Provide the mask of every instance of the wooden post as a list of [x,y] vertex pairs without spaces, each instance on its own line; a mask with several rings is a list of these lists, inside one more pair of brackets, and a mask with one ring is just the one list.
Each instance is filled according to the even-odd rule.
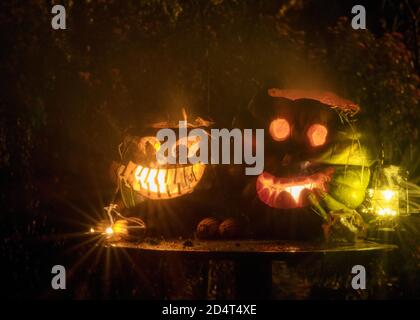
[[255,259],[251,259],[243,259],[237,260],[235,264],[236,274],[236,299],[271,299],[272,279],[272,260],[261,258]]

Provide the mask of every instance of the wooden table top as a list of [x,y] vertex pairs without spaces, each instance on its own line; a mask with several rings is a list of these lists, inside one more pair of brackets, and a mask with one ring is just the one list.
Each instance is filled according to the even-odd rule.
[[234,258],[237,256],[253,256],[251,255],[265,256],[274,259],[280,259],[294,256],[314,254],[366,254],[381,253],[397,249],[397,245],[379,243],[368,241],[362,241],[354,243],[324,243],[290,241],[248,240],[226,240],[222,241],[214,240],[209,241],[201,240],[175,240],[171,241],[165,240],[160,241],[156,240],[146,240],[140,243],[124,242],[112,242],[107,244],[108,247],[125,249],[131,251],[136,251],[146,253],[175,254],[184,255],[203,255],[213,257],[219,257]]

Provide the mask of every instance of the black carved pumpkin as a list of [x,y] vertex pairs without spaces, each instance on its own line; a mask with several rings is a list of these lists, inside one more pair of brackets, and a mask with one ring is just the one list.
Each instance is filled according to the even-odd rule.
[[268,237],[302,239],[322,236],[321,224],[329,223],[329,214],[339,212],[353,212],[363,202],[370,177],[369,167],[373,164],[370,151],[366,146],[367,139],[357,128],[353,116],[360,110],[357,105],[334,94],[327,92],[292,90],[268,89],[256,97],[246,110],[242,110],[234,125],[244,128],[265,128],[265,164],[264,171],[260,176],[238,178],[238,170],[234,177],[231,187],[241,190],[240,197],[236,200],[251,219],[251,223],[258,237]]

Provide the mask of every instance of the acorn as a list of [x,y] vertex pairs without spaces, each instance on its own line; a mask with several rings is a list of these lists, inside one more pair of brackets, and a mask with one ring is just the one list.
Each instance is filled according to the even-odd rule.
[[197,226],[196,232],[198,240],[199,239],[214,239],[218,237],[220,221],[215,218],[211,217],[210,217],[202,220],[201,220]]
[[219,233],[222,238],[227,239],[234,239],[240,237],[244,234],[242,225],[239,221],[238,219],[233,218],[229,218],[225,220],[219,225]]

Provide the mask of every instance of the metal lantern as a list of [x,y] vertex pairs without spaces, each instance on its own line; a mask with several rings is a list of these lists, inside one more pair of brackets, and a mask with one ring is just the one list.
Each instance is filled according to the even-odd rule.
[[402,170],[402,168],[394,165],[390,165],[384,167],[380,166],[377,170],[374,178],[372,188],[367,190],[366,203],[363,209],[363,212],[373,215],[378,219],[392,219],[400,216],[409,214],[409,207],[407,181],[407,173]]

